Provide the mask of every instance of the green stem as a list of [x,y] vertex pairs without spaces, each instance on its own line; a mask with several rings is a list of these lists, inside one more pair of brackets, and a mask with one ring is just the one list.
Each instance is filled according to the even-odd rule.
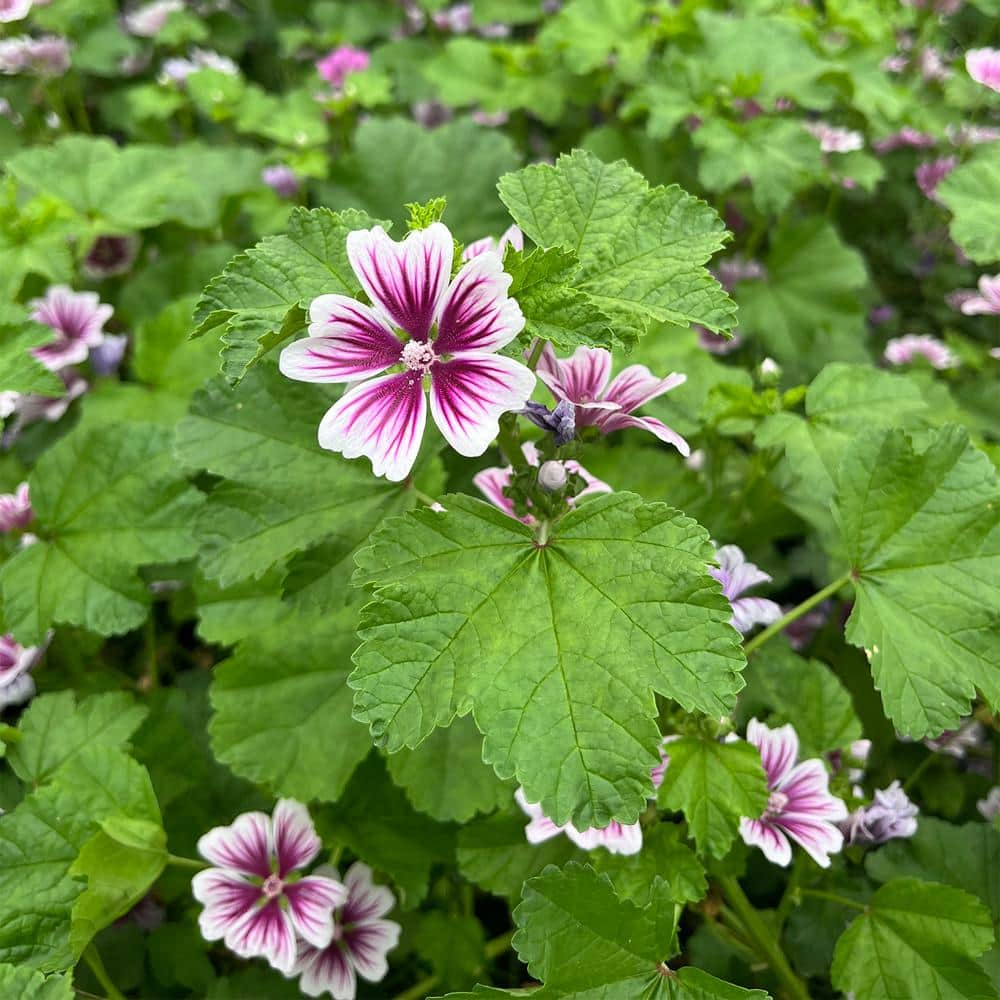
[[546,341],[541,338],[535,338],[530,355],[527,360],[527,367],[534,371],[544,349]]
[[832,583],[820,590],[792,609],[778,620],[752,638],[744,647],[745,654],[748,658],[761,646],[793,622],[824,600],[833,595],[852,579],[851,573],[847,572]]
[[[430,990],[434,988],[439,982],[439,975],[429,975],[406,990],[396,995],[394,1000],[425,1000]],[[508,950],[515,932],[512,930],[504,934],[492,939],[485,944],[484,953],[488,960],[492,960],[498,957]]]
[[520,437],[517,426],[516,417],[507,414],[501,421],[498,437],[500,448],[507,461],[517,470],[528,465],[520,446]]
[[498,957],[507,951],[510,947],[515,931],[512,930],[493,939],[486,943],[484,951],[487,958],[491,960]]
[[106,993],[109,1000],[128,1000],[125,996],[117,989],[106,970],[95,945],[92,941],[84,952],[83,957],[92,972]]
[[799,893],[804,896],[809,896],[833,902],[846,907],[863,911],[868,908],[864,904],[850,898],[823,890],[809,889],[803,889],[799,888]]
[[200,860],[177,856],[168,853],[166,864],[170,866],[200,870],[210,867],[207,863]]
[[938,758],[934,752],[930,752],[912,772],[903,784],[903,791],[908,792],[913,788],[919,779],[933,762]]
[[736,879],[731,876],[722,876],[717,878],[717,882],[730,906],[736,915],[761,958],[765,960],[781,984],[786,995],[794,1000],[810,1000],[808,991],[804,983],[794,972],[776,940],[756,910],[750,902]]
[[413,488],[414,496],[425,505],[429,507],[435,505],[437,502],[433,498],[419,490]]

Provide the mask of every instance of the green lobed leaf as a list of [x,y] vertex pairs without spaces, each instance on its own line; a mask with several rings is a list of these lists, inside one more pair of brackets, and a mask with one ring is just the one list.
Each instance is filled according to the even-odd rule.
[[0,391],[11,391],[57,397],[64,395],[65,387],[61,380],[30,353],[30,349],[52,340],[52,330],[37,324],[31,324],[20,330],[3,330],[0,334]]
[[978,148],[972,159],[958,167],[940,183],[934,193],[953,214],[950,229],[951,236],[970,258],[979,264],[988,265],[1000,259],[1000,208],[997,203],[996,192],[1000,183],[1000,152],[991,143]]
[[1000,624],[995,610],[1000,604],[1000,504],[996,470],[987,457],[969,444],[966,431],[952,425],[926,435],[919,450],[903,430],[876,431],[860,436],[846,452],[840,470],[836,515],[857,595],[846,629],[847,640],[865,649],[886,711],[900,732],[918,738],[955,728],[967,712],[977,687],[994,706],[1000,706]]
[[382,223],[354,209],[335,214],[324,208],[309,210],[297,208],[290,214],[287,233],[268,237],[231,260],[224,271],[207,285],[195,311],[193,337],[220,329],[223,345],[222,372],[230,383],[237,384],[268,350],[305,328],[303,312],[312,299],[322,294],[335,293],[356,297],[361,287],[347,261],[346,238],[349,232]]
[[659,760],[654,689],[687,708],[715,715],[728,711],[741,684],[742,653],[728,619],[731,611],[705,566],[713,553],[704,528],[663,504],[646,504],[632,494],[615,494],[590,501],[568,514],[546,545],[537,544],[528,528],[481,501],[458,495],[443,497],[444,514],[425,509],[388,521],[358,555],[357,583],[375,585],[374,601],[363,609],[351,686],[356,689],[355,714],[391,753],[405,746],[416,748],[437,727],[472,709],[478,729],[485,734],[484,758],[504,780],[515,775],[529,797],[559,824],[571,818],[579,828],[607,825],[611,818],[633,823],[653,792],[648,770]]
[[46,977],[36,970],[4,963],[0,967],[0,994],[19,1000],[73,1000],[75,994],[70,976],[55,975]]
[[169,428],[136,423],[74,431],[44,454],[28,479],[36,518],[33,529],[40,540],[16,553],[0,569],[6,627],[24,644],[38,644],[52,625],[59,623],[79,625],[103,635],[121,634],[140,625],[146,615],[151,595],[136,570],[151,563],[171,563],[195,555],[196,545],[190,531],[191,520],[202,499],[180,474],[173,459]]
[[611,57],[616,56],[628,63],[641,60],[650,47],[650,40],[643,37],[640,29],[646,13],[642,0],[570,0],[556,15],[548,20],[538,39],[540,46],[556,48],[569,69],[576,74],[586,74],[605,66]]
[[742,742],[723,743],[716,740],[685,737],[670,742],[668,749],[670,759],[658,795],[660,807],[683,812],[699,850],[720,858],[727,853],[736,835],[740,818],[760,816],[764,812],[768,791],[759,751],[753,745]]
[[559,247],[577,252],[581,266],[576,284],[613,323],[616,335],[623,344],[634,343],[653,319],[683,325],[695,322],[717,331],[731,330],[735,321],[735,306],[703,265],[724,243],[727,234],[719,217],[706,205],[675,186],[650,188],[648,182],[622,160],[607,165],[590,153],[580,150],[560,156],[555,166],[535,165],[500,178],[500,197],[526,235],[542,248]]
[[126,743],[146,718],[148,711],[144,706],[138,705],[130,695],[120,691],[92,695],[77,702],[72,690],[39,695],[34,699],[19,720],[18,729],[21,738],[11,747],[7,757],[8,763],[20,779],[36,786],[49,778],[58,767],[85,747],[102,746],[119,749]]
[[862,915],[856,918],[837,942],[831,976],[835,988],[853,991],[858,1000],[896,1000],[903,997],[994,998],[998,995],[981,966],[973,960],[993,945],[994,936],[989,914],[980,902],[963,890],[903,877],[889,882],[874,894]]

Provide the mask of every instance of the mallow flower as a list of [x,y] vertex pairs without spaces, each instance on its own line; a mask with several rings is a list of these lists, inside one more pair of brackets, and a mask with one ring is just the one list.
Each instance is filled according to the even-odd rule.
[[764,813],[756,818],[741,818],[740,835],[748,846],[758,846],[771,863],[787,867],[792,857],[790,838],[802,846],[820,867],[829,867],[829,854],[839,852],[843,845],[843,835],[835,823],[847,818],[847,810],[842,800],[831,795],[828,788],[829,777],[822,761],[817,758],[798,763],[799,743],[796,731],[790,724],[773,729],[753,718],[747,725],[747,740],[759,749],[769,789],[769,798]]
[[845,153],[859,150],[864,147],[864,139],[861,133],[838,126],[834,126],[822,121],[805,122],[803,127],[819,141],[822,153]]
[[841,824],[841,828],[849,844],[866,846],[882,844],[890,840],[911,837],[916,833],[919,809],[908,797],[898,781],[893,781],[888,788],[874,792],[874,802],[852,812]]
[[686,440],[656,418],[633,416],[635,409],[686,382],[686,375],[673,373],[664,378],[657,378],[643,365],[630,365],[609,383],[613,358],[608,350],[579,346],[570,358],[558,359],[550,345],[546,343],[537,365],[538,376],[558,401],[567,400],[575,406],[575,421],[577,428],[594,425],[602,434],[633,427],[649,431],[662,441],[673,445],[685,457],[691,453]]
[[717,547],[716,554],[719,567],[709,567],[709,572],[722,585],[723,593],[730,602],[733,611],[731,623],[740,633],[747,633],[756,625],[770,625],[783,615],[780,606],[772,600],[756,597],[743,597],[743,592],[758,584],[771,581],[772,577],[747,560],[743,552],[738,546],[730,544]]
[[35,694],[35,684],[30,672],[42,655],[43,647],[25,647],[16,642],[11,634],[0,635],[0,709],[13,705],[21,705]]
[[939,200],[936,193],[938,185],[957,167],[958,159],[954,156],[948,156],[925,162],[917,166],[914,173],[917,184],[923,194],[932,201]]
[[328,410],[319,427],[319,445],[352,459],[364,455],[371,459],[374,474],[396,482],[405,479],[415,462],[426,422],[425,382],[429,389],[431,415],[447,442],[464,457],[483,455],[498,433],[502,413],[523,408],[535,387],[535,375],[522,363],[495,353],[519,335],[525,323],[521,308],[506,294],[511,282],[497,253],[486,251],[464,264],[450,284],[454,241],[448,228],[439,222],[394,242],[380,226],[347,235],[347,258],[371,302],[371,306],[336,293],[321,296],[311,302],[309,336],[283,349],[279,368],[288,377],[306,382],[357,382]]
[[958,366],[958,359],[944,343],[929,335],[908,334],[901,337],[888,340],[884,352],[884,358],[891,364],[897,366],[913,363],[918,357],[924,359],[935,369],[944,370]]
[[[399,924],[382,918],[394,907],[395,898],[389,888],[373,882],[371,869],[360,862],[354,862],[342,880],[348,897],[334,912],[334,933],[331,943],[322,949],[308,943],[300,943],[298,955],[291,975],[300,977],[298,986],[302,992],[314,998],[328,992],[335,1000],[354,1000],[358,977],[375,984],[384,978],[389,970],[385,955],[397,945],[401,929]],[[319,866],[316,873],[340,883],[339,872],[331,866]]]
[[197,873],[192,880],[193,895],[204,907],[198,921],[205,940],[224,939],[226,946],[243,958],[265,956],[276,969],[290,975],[297,956],[297,936],[317,948],[326,948],[334,938],[333,910],[347,899],[348,891],[337,879],[318,874],[303,877],[298,873],[320,852],[321,844],[305,806],[293,800],[280,799],[271,817],[258,811],[241,814],[230,826],[214,828],[199,839],[198,852],[216,867]]
[[135,36],[148,38],[155,37],[163,28],[172,13],[183,10],[184,6],[183,0],[155,0],[127,13],[123,17],[123,25],[127,32]]
[[993,786],[985,798],[977,801],[977,809],[984,819],[991,821],[1000,815],[1000,786]]
[[332,50],[315,64],[317,70],[322,77],[335,88],[340,89],[347,78],[351,73],[366,70],[370,64],[370,56],[366,51],[345,45]]
[[1000,92],[1000,49],[980,48],[967,51],[965,57],[965,65],[968,73],[973,80],[995,91]]
[[51,328],[57,335],[52,342],[31,350],[34,356],[52,371],[58,371],[68,366],[85,361],[91,349],[101,344],[104,338],[104,324],[111,318],[113,307],[101,303],[97,294],[92,292],[75,292],[64,285],[48,287],[44,297],[32,300],[32,319]]
[[33,520],[34,516],[30,501],[29,486],[28,482],[22,482],[16,489],[14,493],[8,494],[0,494],[0,532],[4,533],[25,528]]
[[963,296],[960,303],[961,312],[966,315],[995,315],[1000,314],[1000,274],[991,276],[982,274],[978,281],[978,292],[970,290],[968,294]]
[[463,250],[462,259],[468,261],[487,251],[495,251],[502,260],[508,244],[518,251],[524,251],[524,235],[517,225],[513,223],[503,234],[498,242],[491,236],[484,237],[469,244]]
[[0,23],[7,23],[23,19],[28,15],[32,6],[33,0],[0,0]]

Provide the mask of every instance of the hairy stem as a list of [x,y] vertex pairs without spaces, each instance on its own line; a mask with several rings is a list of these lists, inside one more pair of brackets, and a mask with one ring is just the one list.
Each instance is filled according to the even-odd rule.
[[731,876],[721,876],[716,880],[732,910],[736,915],[755,950],[769,966],[781,984],[785,995],[793,1000],[809,1000],[809,994],[805,984],[793,970],[775,938],[747,897],[736,879]]
[[851,573],[847,572],[832,583],[812,595],[748,641],[744,648],[745,655],[749,658],[757,649],[785,628],[824,600],[833,595],[845,585],[851,581]]
[[169,866],[201,870],[210,867],[207,863],[200,860],[194,859],[168,854],[166,864]]
[[126,1000],[125,996],[118,990],[108,974],[94,943],[92,942],[83,953],[83,958],[106,994],[109,1000]]
[[528,463],[523,454],[520,443],[520,436],[515,415],[507,414],[501,419],[498,440],[502,454],[515,469],[526,467]]
[[803,896],[809,896],[833,902],[846,907],[863,911],[867,909],[866,905],[854,899],[823,890],[809,889],[799,888],[799,894]]

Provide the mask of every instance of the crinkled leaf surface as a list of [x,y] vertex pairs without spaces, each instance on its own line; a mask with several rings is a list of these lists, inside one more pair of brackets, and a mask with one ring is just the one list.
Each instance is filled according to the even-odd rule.
[[952,237],[971,259],[981,264],[988,265],[1000,259],[1000,209],[996,195],[1000,182],[1000,151],[992,144],[986,144],[977,150],[972,159],[958,167],[940,183],[935,193],[953,213],[950,229]]
[[752,745],[741,742],[726,743],[695,737],[684,737],[668,744],[669,761],[658,796],[660,807],[683,811],[699,850],[721,858],[727,853],[736,835],[740,817],[760,817],[767,803],[767,784],[758,750]]
[[951,425],[925,436],[918,448],[902,430],[864,434],[846,451],[840,471],[836,515],[856,586],[856,601],[845,631],[849,642],[865,648],[887,713],[901,732],[917,738],[955,728],[979,688],[994,706],[1000,706],[1000,493],[996,470],[985,455],[970,445],[965,430]]
[[375,600],[363,609],[359,629],[363,643],[355,655],[356,714],[389,751],[418,746],[434,728],[472,710],[485,739],[484,758],[502,778],[517,777],[528,797],[560,824],[572,816],[577,827],[605,826],[612,817],[633,823],[653,790],[648,772],[658,759],[653,690],[675,699],[686,708],[716,715],[729,709],[741,685],[742,651],[728,622],[729,607],[705,569],[713,554],[705,530],[665,504],[647,504],[632,494],[614,494],[583,504],[560,522],[548,544],[539,546],[528,528],[483,502],[455,494],[442,499],[444,514],[424,509],[387,522],[359,554],[357,582],[375,585]]
[[268,237],[231,260],[224,271],[207,285],[194,313],[195,336],[221,329],[223,346],[221,371],[230,383],[237,383],[269,349],[305,328],[304,314],[295,308],[306,309],[313,298],[331,292],[355,297],[361,288],[347,261],[346,238],[349,231],[371,227],[379,221],[353,209],[336,214],[324,208],[311,210],[299,208],[292,211],[285,233]]
[[675,186],[651,188],[644,177],[621,160],[607,165],[589,152],[579,150],[560,156],[555,166],[535,165],[500,178],[500,196],[523,231],[539,246],[567,248],[578,253],[581,269],[576,283],[613,322],[616,335],[623,343],[634,342],[645,330],[649,320],[669,321],[681,325],[696,322],[714,330],[730,330],[735,323],[735,306],[703,265],[724,243],[727,232],[713,209]]
[[139,626],[146,616],[150,595],[136,571],[145,564],[174,562],[194,555],[197,549],[190,524],[202,498],[182,476],[172,456],[170,429],[138,423],[76,430],[45,453],[29,477],[32,505],[37,517],[33,529],[40,540],[16,553],[0,570],[6,627],[24,644],[38,644],[52,624],[77,624],[103,635],[118,634]]
[[6,996],[20,1000],[73,1000],[75,994],[70,976],[55,975],[46,977],[36,970],[4,963],[0,967],[0,991]]
[[984,1000],[998,996],[987,975],[975,959],[991,946],[995,936],[988,911],[975,897],[955,888],[904,877],[885,884],[870,900],[863,914],[855,919],[837,942],[831,975],[834,986],[845,991],[851,990],[859,1000],[896,1000],[921,997],[964,998]]
[[30,324],[20,330],[0,330],[0,391],[14,391],[22,393],[35,393],[57,398],[65,393],[65,388],[61,380],[46,368],[30,353],[30,349],[52,340],[52,330],[37,324]]

